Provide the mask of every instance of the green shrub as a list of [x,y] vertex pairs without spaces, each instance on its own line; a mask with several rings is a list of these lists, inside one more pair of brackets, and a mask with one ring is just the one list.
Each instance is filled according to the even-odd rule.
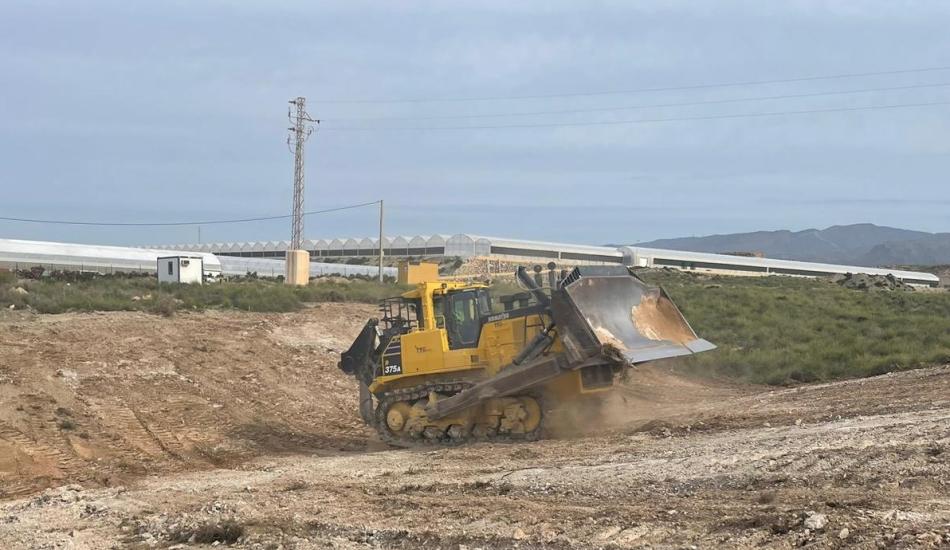
[[22,282],[29,294],[16,293],[17,281],[0,284],[0,307],[20,309],[30,308],[39,313],[62,313],[70,311],[112,311],[121,310],[144,311],[169,316],[176,311],[198,311],[210,308],[234,309],[259,312],[287,312],[301,309],[307,302],[357,302],[374,303],[384,298],[395,296],[405,291],[406,287],[364,279],[325,278],[316,280],[304,287],[293,287],[277,281],[250,277],[201,285],[167,284],[159,285],[153,277],[104,277],[84,278],[63,276]]
[[864,292],[846,289],[825,280],[782,277],[740,277],[706,276],[661,270],[640,273],[645,280],[663,286],[700,336],[716,344],[719,349],[674,362],[691,371],[767,384],[784,384],[866,376],[942,363],[950,357],[950,292]]

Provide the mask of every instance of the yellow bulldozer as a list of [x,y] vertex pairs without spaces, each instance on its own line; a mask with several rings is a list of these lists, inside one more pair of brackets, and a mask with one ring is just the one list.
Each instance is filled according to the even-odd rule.
[[555,416],[550,412],[563,404],[598,401],[613,387],[621,370],[644,362],[705,351],[716,347],[696,334],[662,288],[649,286],[623,266],[579,266],[570,271],[557,271],[551,263],[546,277],[538,265],[533,276],[523,267],[514,274],[525,291],[494,301],[487,284],[450,281],[425,281],[400,296],[382,301],[380,318],[369,320],[350,348],[341,355],[340,369],[359,380],[361,417],[388,443],[399,446],[422,444],[455,444],[473,440],[532,440],[540,437]]

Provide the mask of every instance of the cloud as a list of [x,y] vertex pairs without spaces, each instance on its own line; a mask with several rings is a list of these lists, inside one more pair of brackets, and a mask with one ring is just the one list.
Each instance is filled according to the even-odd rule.
[[[287,99],[307,95],[312,115],[325,118],[478,114],[620,106],[949,81],[950,71],[783,84],[621,95],[499,101],[374,104],[325,103],[321,99],[518,96],[756,80],[942,65],[941,52],[950,51],[950,4],[928,2],[481,2],[467,5],[439,2],[280,2],[35,2],[6,5],[0,28],[0,124],[2,214],[38,217],[123,220],[237,217],[290,211],[291,160],[284,146]],[[308,205],[329,206],[386,198],[394,231],[405,233],[468,231],[534,238],[600,242],[769,228],[823,226],[854,219],[939,230],[950,193],[941,178],[949,169],[947,106],[915,109],[625,125],[495,130],[350,132],[317,131],[308,146]],[[481,119],[501,123],[666,118],[950,99],[948,88],[848,96],[705,106],[654,108],[631,112]],[[0,225],[0,235],[126,243],[195,240],[191,232],[128,232]],[[372,234],[372,216],[357,212],[308,220],[308,235]],[[287,223],[207,229],[207,239],[286,239]],[[888,203],[898,193],[912,198]]]

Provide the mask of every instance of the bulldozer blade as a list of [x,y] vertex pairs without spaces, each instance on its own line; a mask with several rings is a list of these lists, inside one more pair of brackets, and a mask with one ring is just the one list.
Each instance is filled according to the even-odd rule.
[[715,345],[698,337],[675,305],[661,288],[648,285],[633,275],[623,266],[587,266],[576,268],[563,282],[560,289],[553,294],[552,311],[559,330],[570,344],[582,349],[582,355],[602,354],[612,356],[620,355],[629,364],[687,355],[713,349]]

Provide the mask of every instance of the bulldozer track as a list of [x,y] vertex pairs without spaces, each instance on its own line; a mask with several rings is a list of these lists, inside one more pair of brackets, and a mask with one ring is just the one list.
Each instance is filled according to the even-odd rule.
[[415,401],[426,398],[432,392],[443,394],[454,394],[474,385],[471,381],[445,381],[445,382],[421,384],[413,387],[399,389],[384,393],[380,396],[375,415],[375,429],[380,438],[386,443],[393,446],[407,448],[418,447],[455,446],[477,441],[494,442],[508,442],[533,441],[540,438],[544,425],[543,405],[542,401],[538,396],[531,394],[522,396],[537,399],[542,405],[542,418],[537,428],[531,431],[522,434],[498,433],[488,436],[476,437],[470,432],[461,438],[452,438],[447,436],[436,439],[421,437],[411,439],[395,434],[389,429],[386,420],[390,407],[396,403],[404,401]]
[[0,498],[14,498],[29,495],[36,492],[40,487],[36,482],[24,481],[14,481],[10,482],[4,481],[0,484]]
[[135,455],[142,454],[153,457],[160,457],[165,455],[165,451],[159,442],[146,428],[133,410],[126,406],[116,403],[97,403],[90,400],[90,404],[100,422],[110,428],[115,433],[122,435],[118,436],[132,449],[128,449],[129,454]]
[[133,412],[145,432],[149,434],[164,453],[178,460],[186,460],[183,456],[185,449],[179,439],[174,433],[162,426],[156,423],[149,423],[143,420],[140,414]]
[[[72,477],[81,481],[90,477],[85,471],[85,461],[71,451],[66,451],[35,441],[14,427],[0,421],[0,438],[14,445],[21,452],[31,457],[40,459],[54,465],[59,472],[55,477]],[[17,496],[31,493],[48,484],[45,479],[40,478],[32,481],[20,481],[4,482],[0,487],[0,492],[5,496]]]
[[24,452],[33,456],[39,456],[53,461],[58,465],[59,469],[65,472],[72,472],[82,469],[84,462],[81,458],[70,452],[66,452],[62,450],[37,442],[28,437],[18,430],[8,425],[0,423],[0,437],[17,445]]

